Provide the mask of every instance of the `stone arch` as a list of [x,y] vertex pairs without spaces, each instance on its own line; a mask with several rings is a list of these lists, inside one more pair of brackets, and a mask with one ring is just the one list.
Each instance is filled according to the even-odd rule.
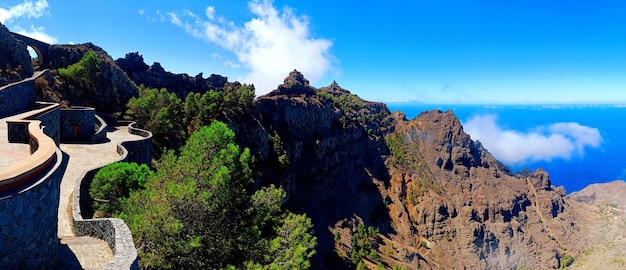
[[34,69],[36,64],[37,67],[42,67],[40,66],[44,63],[43,60],[43,55],[39,49],[39,48],[30,44],[27,44],[27,47],[33,49],[34,52],[36,53],[37,57],[36,59],[31,56],[35,61],[34,60],[34,65],[33,67]]
[[50,45],[44,42],[25,36],[17,33],[11,32],[11,35],[17,40],[21,41],[31,48],[35,51],[38,57],[38,63],[40,68],[45,64],[44,57],[47,53],[50,46]]

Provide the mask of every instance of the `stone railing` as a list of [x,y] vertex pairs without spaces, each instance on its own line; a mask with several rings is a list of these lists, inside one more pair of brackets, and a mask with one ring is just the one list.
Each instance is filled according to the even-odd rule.
[[0,268],[14,269],[25,268],[45,268],[52,267],[57,258],[57,254],[59,243],[57,236],[57,221],[60,183],[66,164],[55,140],[50,137],[58,133],[58,128],[55,123],[59,116],[59,104],[42,104],[41,108],[14,117],[7,121],[10,141],[30,144],[31,155],[26,158],[0,170],[0,244]]
[[138,269],[138,262],[137,251],[134,245],[132,235],[130,230],[123,220],[116,218],[83,219],[82,205],[87,204],[84,202],[90,203],[88,191],[92,179],[95,174],[100,168],[98,168],[84,172],[80,179],[81,181],[74,191],[72,201],[72,206],[73,229],[76,236],[90,236],[106,241],[113,252],[114,256],[102,269]]
[[[103,269],[138,269],[138,264],[137,250],[134,245],[132,235],[130,230],[123,220],[115,218],[88,219],[84,218],[93,216],[92,201],[88,193],[89,187],[96,173],[101,168],[98,168],[84,172],[80,177],[80,181],[73,193],[72,204],[72,213],[74,233],[78,236],[88,235],[106,241],[115,254],[113,258]],[[122,125],[127,124],[129,133],[145,137],[140,140],[121,142],[123,143],[117,145],[117,152],[120,156],[119,161],[124,161],[142,163],[150,165],[152,134],[148,131],[136,128],[134,122],[120,121],[114,125]]]
[[20,115],[11,120],[7,120],[9,132],[9,142],[29,143],[31,155],[26,158],[8,166],[0,169],[0,191],[6,191],[17,187],[32,179],[47,169],[53,163],[57,146],[54,140],[44,133],[45,125],[42,129],[40,126],[42,122],[39,118],[43,116],[55,118],[54,113],[58,114],[59,104],[51,104],[38,110],[34,110],[28,113]]
[[91,141],[94,142],[101,142],[105,140],[106,140],[107,129],[108,127],[107,123],[99,116],[96,113],[95,118],[96,131],[95,133],[92,137]]
[[0,269],[52,269],[58,258],[59,240],[57,236],[57,225],[60,184],[66,162],[63,158],[61,151],[56,148],[54,161],[48,170],[16,189],[0,193],[0,244]]
[[0,118],[20,113],[30,109],[36,104],[36,92],[33,90],[35,86],[35,79],[49,71],[47,70],[35,72],[30,78],[0,87],[0,109]]
[[122,146],[127,149],[128,153],[125,161],[131,162],[135,162],[139,164],[145,164],[151,167],[152,145],[152,138],[153,136],[151,132],[146,130],[140,129],[136,127],[136,122],[120,121],[119,120],[118,125],[127,124],[129,133],[143,137],[144,138],[140,140],[128,141],[122,143]]

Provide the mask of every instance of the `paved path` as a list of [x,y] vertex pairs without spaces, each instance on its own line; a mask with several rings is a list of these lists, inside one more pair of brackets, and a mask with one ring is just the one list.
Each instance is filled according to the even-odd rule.
[[[142,137],[128,133],[127,127],[114,127],[109,130],[107,137],[110,141],[105,143],[95,144],[61,144],[60,149],[69,156],[68,164],[64,175],[62,179],[60,190],[60,198],[58,218],[58,236],[61,240],[62,244],[71,250],[75,257],[64,255],[64,260],[77,259],[83,269],[99,269],[103,266],[111,259],[113,255],[111,250],[106,242],[101,240],[89,237],[75,237],[72,230],[71,213],[71,200],[72,194],[75,188],[79,183],[79,179],[86,170],[90,170],[117,161],[121,158],[117,152],[117,145],[124,141],[129,141],[142,139]],[[64,265],[70,268],[76,262],[66,262]]]

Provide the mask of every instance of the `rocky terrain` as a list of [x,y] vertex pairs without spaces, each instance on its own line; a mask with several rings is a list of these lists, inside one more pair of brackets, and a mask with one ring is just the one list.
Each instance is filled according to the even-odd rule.
[[2,24],[0,24],[0,86],[19,81],[29,77],[33,74],[32,62],[31,57],[27,50],[26,45],[21,42],[14,39],[11,35],[9,30]]
[[[287,207],[294,212],[307,213],[312,219],[318,241],[317,252],[312,263],[316,269],[354,268],[355,238],[361,224],[370,227],[368,254],[362,257],[362,264],[370,268],[399,266],[411,269],[548,269],[568,266],[578,269],[620,269],[626,267],[626,216],[626,185],[623,181],[591,186],[567,196],[563,187],[552,186],[548,173],[540,169],[523,175],[513,173],[466,133],[453,112],[429,111],[409,120],[400,112],[390,112],[385,104],[363,100],[335,82],[326,87],[314,88],[300,72],[293,70],[276,90],[255,99],[252,111],[226,118],[228,124],[236,133],[238,143],[251,149],[255,156],[255,186],[278,184],[287,192]],[[138,85],[156,88],[164,87],[182,97],[192,92],[201,93],[209,89],[222,90],[241,85],[218,75],[192,77],[168,72],[158,63],[148,66],[137,52],[115,61],[101,48],[88,43],[79,45],[53,45],[46,56],[51,71],[45,78],[36,82],[41,99],[67,104],[93,106],[103,112],[123,114],[127,100],[138,95]],[[89,51],[94,51],[100,60],[97,77],[89,84],[73,82],[60,76],[57,70],[78,62]],[[0,45],[3,32],[0,28]]]
[[[337,106],[329,96],[320,96],[322,92],[331,93],[329,88],[316,90],[298,71],[293,71],[276,90],[255,100],[255,113],[260,125],[257,129],[244,132],[242,134],[259,134],[254,136],[267,139],[256,139],[250,147],[258,151],[264,172],[261,178],[261,182],[281,184],[288,193],[288,206],[295,211],[304,212],[311,216],[315,225],[319,243],[317,267],[327,267],[325,260],[335,261],[333,250],[333,234],[326,229],[340,220],[353,218],[357,216],[373,224],[380,224],[386,231],[391,225],[384,200],[375,181],[384,181],[389,178],[384,163],[383,155],[388,154],[384,139],[384,128],[369,129],[368,125],[362,124],[356,119],[345,119],[351,112]],[[378,103],[369,103],[358,99],[360,109],[363,115],[380,114],[382,119],[389,119],[384,126],[390,127],[393,119],[385,105]],[[280,155],[286,155],[286,161],[281,165],[277,160]],[[339,95],[350,95],[348,91],[343,90]],[[339,89],[338,84],[333,87]]]
[[603,184],[592,184],[580,191],[570,194],[570,197],[580,203],[578,206],[580,210],[576,220],[586,225],[586,232],[590,234],[589,241],[585,245],[580,255],[570,269],[626,269],[626,225],[626,183],[621,180]]
[[[260,180],[280,183],[288,192],[289,205],[293,210],[307,212],[314,220],[320,242],[315,266],[342,268],[352,251],[351,238],[359,222],[378,228],[380,232],[376,247],[386,266],[456,269],[467,267],[476,269],[499,268],[545,269],[565,266],[568,257],[579,258],[587,240],[587,227],[577,221],[579,202],[567,197],[563,188],[552,187],[548,173],[540,169],[527,176],[516,176],[486,151],[479,142],[472,141],[452,112],[429,111],[409,121],[399,112],[390,113],[385,105],[362,100],[336,84],[316,89],[298,72],[294,70],[275,91],[255,99],[255,110],[261,126],[243,133],[253,135],[257,144],[248,146],[257,149],[266,170]],[[289,161],[281,167],[275,160],[283,153]],[[378,262],[370,261],[370,266],[374,268]]]
[[[118,65],[113,60],[103,49],[91,43],[86,43],[77,45],[51,45],[48,54],[43,57],[47,60],[47,67],[52,70],[44,79],[36,82],[41,99],[47,101],[59,102],[69,106],[89,106],[94,107],[99,111],[109,113],[124,112],[129,99],[138,96],[138,87]],[[64,68],[75,63],[79,62],[88,51],[94,51],[100,61],[96,77],[88,83],[72,81],[66,78],[59,77],[58,68]]]
[[216,90],[221,90],[228,87],[237,88],[241,85],[237,82],[228,82],[228,78],[219,75],[211,74],[208,78],[204,79],[202,73],[192,77],[186,74],[175,74],[167,71],[162,67],[160,63],[156,62],[149,66],[145,63],[142,56],[137,52],[126,54],[125,58],[120,58],[115,61],[118,66],[127,73],[130,78],[138,85],[144,85],[151,88],[166,88],[171,92],[176,93],[180,98],[184,98],[188,93],[203,93],[211,89]]

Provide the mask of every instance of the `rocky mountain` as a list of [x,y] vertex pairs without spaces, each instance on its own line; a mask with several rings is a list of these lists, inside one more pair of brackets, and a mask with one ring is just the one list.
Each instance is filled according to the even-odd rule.
[[[103,49],[91,43],[86,43],[77,45],[51,45],[46,56],[43,57],[48,60],[48,67],[52,71],[45,76],[45,80],[38,80],[37,85],[42,100],[60,102],[69,106],[89,106],[94,107],[99,111],[109,113],[124,112],[128,101],[133,97],[138,96],[138,87],[128,76],[111,58]],[[78,62],[90,51],[95,53],[99,61],[98,68],[92,79],[87,82],[74,80],[60,76],[58,70],[69,66]]]
[[260,177],[261,181],[281,184],[288,193],[288,204],[291,209],[309,214],[315,223],[319,246],[314,265],[320,268],[342,268],[352,265],[347,262],[354,248],[352,242],[358,223],[378,228],[381,235],[374,245],[380,259],[367,258],[363,260],[373,268],[379,263],[390,267],[396,265],[412,269],[457,269],[461,268],[492,269],[528,268],[533,269],[557,268],[565,265],[569,257],[579,256],[583,246],[585,229],[576,221],[576,202],[568,198],[563,188],[552,187],[548,173],[540,169],[528,176],[516,176],[466,133],[453,112],[430,111],[408,121],[401,112],[390,113],[384,104],[364,101],[334,83],[316,90],[298,71],[293,71],[277,89],[255,100],[255,112],[258,125],[241,133],[255,139],[248,146],[259,151],[261,165],[265,170]]
[[[326,228],[334,225],[338,220],[351,219],[356,215],[374,224],[390,225],[384,200],[374,179],[384,180],[389,178],[384,163],[383,155],[387,153],[383,137],[384,127],[390,127],[394,119],[384,104],[366,102],[346,91],[342,94],[352,96],[363,115],[371,115],[380,114],[384,122],[380,128],[372,129],[355,119],[346,119],[348,107],[339,105],[336,97],[326,90],[313,88],[300,72],[293,71],[277,89],[255,100],[255,115],[260,125],[256,130],[245,131],[239,134],[256,134],[254,142],[249,146],[259,152],[261,167],[266,168],[261,178],[264,183],[278,183],[287,191],[289,207],[294,211],[307,213],[312,218],[315,225],[319,243],[317,267],[324,268],[330,266],[325,261],[339,258],[333,258],[333,236]],[[283,163],[279,162],[281,154],[284,158]]]
[[0,23],[0,86],[21,80],[21,79],[30,77],[33,73],[32,62],[31,57],[27,50],[26,45],[22,42],[15,39],[11,36],[10,32],[4,25]]
[[584,224],[584,230],[587,234],[587,241],[581,254],[572,265],[571,269],[626,269],[626,229],[626,183],[622,180],[599,184],[592,184],[580,191],[571,193],[569,197],[578,202],[577,206],[578,212],[576,219],[578,223]]
[[149,66],[144,62],[143,57],[137,52],[126,54],[125,58],[120,58],[115,61],[120,68],[125,71],[132,80],[138,85],[144,85],[151,88],[166,88],[171,92],[176,93],[180,98],[184,98],[188,93],[203,93],[210,89],[215,90],[221,90],[230,87],[237,88],[241,85],[237,82],[228,82],[228,78],[215,74],[211,74],[208,78],[204,78],[202,73],[192,77],[186,74],[175,74],[167,71],[162,67],[160,63],[156,62]]
[[294,70],[276,90],[255,99],[251,115],[237,117],[228,124],[236,131],[238,142],[256,152],[256,185],[279,184],[287,193],[287,207],[296,212],[307,213],[313,220],[319,245],[312,265],[317,269],[335,269],[352,268],[357,265],[351,259],[355,251],[354,238],[361,224],[378,229],[370,251],[379,255],[365,256],[362,262],[370,268],[399,266],[409,269],[544,269],[565,267],[574,259],[578,264],[586,254],[587,243],[599,241],[597,235],[588,233],[601,225],[590,226],[579,217],[593,218],[597,216],[589,207],[567,195],[562,187],[553,187],[547,172],[540,170],[522,175],[516,175],[464,132],[459,120],[452,112],[428,111],[409,121],[401,112],[390,112],[384,103],[364,101],[335,82],[326,87],[314,88],[300,72]]
[[[228,125],[235,131],[238,143],[251,149],[255,156],[255,187],[271,184],[280,185],[287,192],[286,205],[290,210],[311,216],[318,241],[317,252],[312,263],[315,269],[335,269],[354,268],[359,265],[371,268],[396,266],[414,269],[547,269],[570,266],[579,267],[626,268],[626,258],[622,247],[626,241],[625,182],[593,186],[568,196],[563,188],[552,186],[548,173],[540,170],[522,175],[514,173],[494,158],[480,143],[469,138],[453,112],[428,111],[409,121],[402,112],[390,112],[385,104],[363,100],[335,82],[326,87],[316,88],[299,72],[294,69],[276,90],[256,98],[251,110],[227,117]],[[51,73],[35,82],[42,99],[73,105],[95,106],[98,111],[122,114],[129,99],[138,95],[138,85],[156,88],[165,88],[183,98],[189,93],[237,88],[240,84],[218,75],[192,77],[168,72],[158,63],[148,66],[137,52],[115,61],[101,48],[88,43],[79,45],[53,45],[46,56]],[[81,61],[88,52],[95,52],[99,60],[96,76],[87,82],[61,76],[59,70]]]
[[392,203],[389,208],[396,233],[384,242],[386,247],[396,247],[389,255],[409,267],[413,265],[435,269],[439,268],[456,269],[469,266],[479,269],[507,269],[525,267],[532,269],[557,268],[563,266],[560,259],[572,254],[577,255],[580,227],[575,221],[576,214],[563,189],[551,186],[548,174],[542,170],[538,170],[528,177],[512,176],[511,171],[496,160],[477,142],[471,140],[452,112],[428,111],[411,120],[400,122],[391,136],[404,154],[406,160],[398,160],[396,155],[392,157],[389,168],[391,177],[389,193]]

